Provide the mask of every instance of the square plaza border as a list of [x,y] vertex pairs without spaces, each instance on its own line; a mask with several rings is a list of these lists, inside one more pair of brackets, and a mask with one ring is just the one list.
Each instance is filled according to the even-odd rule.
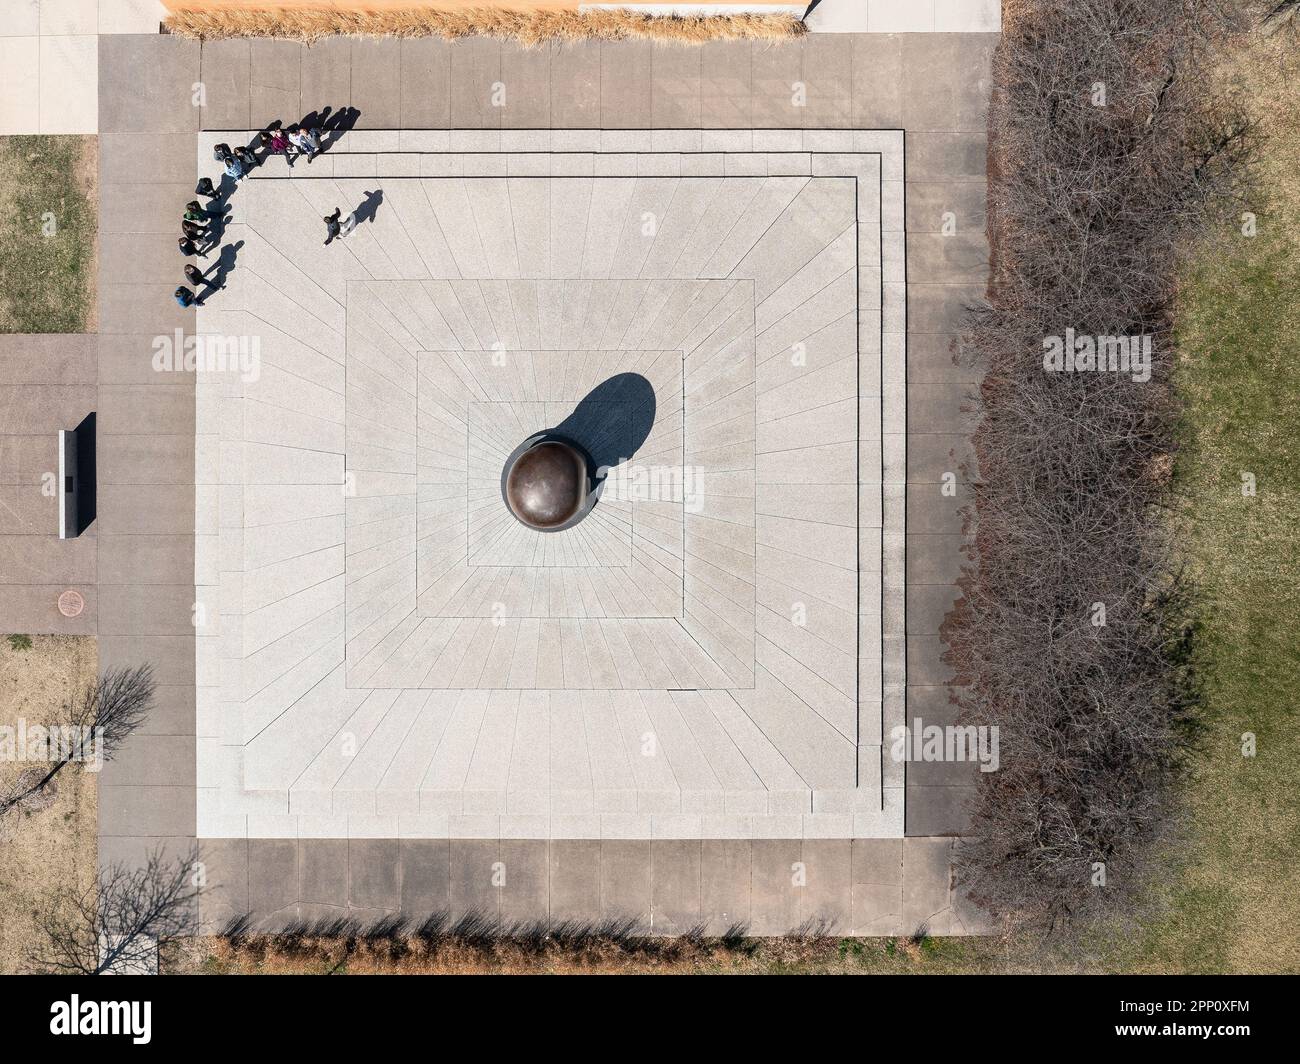
[[[349,614],[370,617],[396,609],[405,619],[394,631],[353,623],[348,630],[349,687],[464,687],[423,663],[466,638],[490,651],[484,661],[466,650],[458,675],[483,665],[477,686],[510,688],[722,690],[754,687],[752,574],[734,552],[753,557],[753,487],[742,474],[754,466],[753,445],[741,430],[750,410],[742,409],[722,447],[700,448],[683,430],[688,410],[738,394],[742,401],[753,382],[752,357],[718,374],[713,388],[695,388],[686,404],[685,353],[626,349],[646,306],[664,320],[677,297],[683,310],[725,287],[736,308],[730,320],[753,321],[753,282],[663,282],[657,291],[667,294],[661,311],[646,279],[603,278],[592,282],[590,305],[599,293],[612,294],[603,343],[617,347],[612,333],[635,305],[636,313],[624,330],[622,349],[589,351],[563,346],[565,311],[583,304],[555,285],[523,279],[509,285],[511,311],[521,312],[522,324],[505,323],[501,367],[467,352],[459,366],[441,365],[441,382],[434,384],[431,362],[420,358],[416,395],[421,426],[431,423],[426,435],[451,439],[450,450],[426,447],[420,431],[405,443],[418,454],[416,594],[419,615],[452,620],[466,615],[462,605],[467,596],[481,605],[471,616],[499,615],[497,625],[463,623],[439,635],[429,623],[411,630],[410,597],[376,596],[349,601]],[[474,524],[474,514],[458,500],[468,492],[471,470],[459,464],[460,439],[470,431],[473,409],[508,406],[503,394],[547,392],[555,380],[569,392],[568,410],[611,381],[630,377],[650,385],[658,407],[649,435],[614,473],[636,467],[693,469],[713,466],[701,479],[716,480],[727,509],[733,537],[709,569],[742,581],[713,586],[749,614],[743,621],[731,616],[732,627],[749,628],[742,638],[722,638],[727,611],[720,598],[709,603],[690,586],[700,575],[699,551],[686,551],[686,500],[682,497],[643,500],[630,569],[604,580],[592,569],[570,565],[560,581],[543,566],[470,570],[460,561],[460,527]],[[589,667],[572,670],[565,666],[544,677],[546,643],[573,643],[575,635],[582,642]],[[668,653],[628,672],[644,634]],[[532,333],[532,309],[538,309],[538,343],[517,351],[519,332]],[[535,429],[504,424],[497,430],[514,444]],[[466,389],[495,389],[491,404],[478,404]],[[566,534],[542,538],[562,542],[582,539],[585,522]],[[563,190],[579,180],[529,178],[530,187],[542,179]],[[348,462],[349,469],[364,468],[364,455]],[[699,377],[698,357],[690,359],[694,381]],[[395,652],[390,631],[404,642]],[[547,618],[537,629],[525,619]],[[550,308],[550,327],[539,320]],[[558,426],[561,418],[533,424]],[[552,623],[567,615],[575,624]],[[494,510],[505,516],[497,494]],[[391,668],[403,656],[407,667]]]
[[[199,837],[504,838],[890,837],[902,834],[902,767],[885,758],[885,735],[903,719],[903,496],[905,476],[905,286],[902,131],[449,131],[352,132],[313,164],[288,171],[275,159],[234,196],[230,241],[247,231],[249,264],[199,317],[199,334],[242,335],[312,309],[288,305],[258,271],[274,272],[276,261],[255,242],[254,198],[263,187],[301,185],[304,206],[340,196],[349,204],[364,191],[423,181],[575,177],[595,181],[734,180],[751,188],[757,180],[853,183],[857,368],[854,386],[857,551],[881,559],[874,584],[859,570],[859,591],[876,596],[879,630],[863,631],[870,603],[859,605],[854,777],[796,786],[786,772],[751,788],[726,786],[728,772],[703,770],[692,787],[677,763],[673,789],[638,779],[632,795],[615,786],[594,797],[553,787],[540,813],[533,796],[516,808],[506,794],[466,787],[454,804],[448,794],[380,809],[375,792],[401,735],[433,736],[419,730],[429,691],[371,691],[368,739],[350,765],[331,748],[361,711],[353,700],[341,719],[308,697],[262,708],[264,715],[251,729],[245,708],[246,589],[241,586],[248,551],[264,549],[246,541],[250,464],[271,470],[257,494],[263,507],[280,513],[289,536],[301,533],[291,496],[342,499],[341,486],[358,471],[349,442],[322,456],[314,485],[277,486],[269,445],[257,442],[258,459],[247,453],[245,398],[265,404],[265,393],[223,377],[199,376],[196,461],[196,581],[206,620],[195,643],[198,692]],[[351,310],[356,286],[380,306],[415,281],[439,277],[417,258],[402,266],[385,257],[359,278],[328,278],[346,292],[341,361],[352,366],[354,329]],[[698,684],[678,686],[674,679],[648,709],[652,727],[671,706],[690,722],[705,694]],[[471,703],[468,757],[502,719],[484,690],[456,694]],[[354,583],[348,547],[331,543],[322,548],[341,568],[324,585],[330,594]],[[744,728],[738,705],[706,701],[713,735],[736,737],[717,721]],[[342,667],[342,637],[307,658],[317,670]],[[200,133],[198,155],[201,173],[211,169],[211,144],[245,135]],[[519,699],[537,698],[539,691],[523,691],[496,708],[524,717]],[[321,530],[343,524],[335,508],[311,516]],[[250,738],[274,753],[248,759]],[[803,280],[818,291],[831,280],[812,272]],[[287,707],[304,703],[311,715],[295,722]],[[314,226],[321,211],[312,208],[299,219]],[[590,710],[593,690],[572,693]],[[572,724],[575,701],[561,707]],[[780,756],[780,739],[763,747]],[[326,751],[338,766],[325,772]]]

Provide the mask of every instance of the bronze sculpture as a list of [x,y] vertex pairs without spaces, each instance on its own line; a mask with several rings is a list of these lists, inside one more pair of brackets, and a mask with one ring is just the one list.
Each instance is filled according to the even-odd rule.
[[512,453],[505,466],[502,476],[502,495],[512,515],[523,524],[538,531],[551,532],[570,527],[586,516],[595,502],[591,461],[583,449],[572,441],[552,434],[542,433],[529,439]]

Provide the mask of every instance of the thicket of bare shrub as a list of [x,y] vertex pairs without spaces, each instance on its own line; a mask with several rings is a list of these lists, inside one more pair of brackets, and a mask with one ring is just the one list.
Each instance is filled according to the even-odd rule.
[[164,952],[164,970],[170,974],[476,974],[575,974],[810,973],[865,974],[881,972],[996,970],[1002,958],[978,939],[934,940],[923,926],[907,938],[849,939],[834,936],[826,922],[812,918],[781,937],[749,937],[746,925],[736,924],[717,937],[696,926],[676,935],[650,934],[639,919],[510,921],[474,911],[453,919],[444,911],[423,920],[394,916],[368,922],[345,916],[295,922],[273,932],[255,929],[247,917],[233,920],[218,935],[171,942]]
[[[1203,64],[1233,26],[1213,0],[1033,0],[1007,4],[990,115],[990,224],[994,263],[988,304],[972,310],[963,352],[987,369],[976,441],[978,481],[973,490],[977,570],[965,579],[965,600],[948,626],[954,662],[965,685],[964,712],[973,723],[1000,726],[1001,770],[980,775],[962,870],[974,896],[1014,927],[1038,929],[1077,927],[1092,915],[1119,913],[1138,896],[1143,866],[1169,821],[1171,792],[1194,735],[1197,700],[1185,582],[1161,518],[1173,448],[1171,308],[1179,249],[1202,222],[1206,204],[1226,191],[1250,132],[1204,97]],[[1120,373],[1048,373],[1043,369],[1044,337],[1063,336],[1068,326],[1085,335],[1154,337],[1153,373],[1146,384]],[[1097,603],[1105,604],[1105,625],[1095,625]]]

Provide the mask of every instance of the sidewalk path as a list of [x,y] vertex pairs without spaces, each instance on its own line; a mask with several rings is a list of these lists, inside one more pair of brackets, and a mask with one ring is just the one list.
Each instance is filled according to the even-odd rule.
[[165,11],[161,0],[6,0],[0,19],[0,135],[31,134],[93,134],[98,132],[98,37],[102,35],[157,33]]

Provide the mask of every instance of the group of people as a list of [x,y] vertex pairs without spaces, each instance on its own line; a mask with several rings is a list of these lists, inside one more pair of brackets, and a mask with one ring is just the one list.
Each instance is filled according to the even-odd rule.
[[[222,166],[225,177],[237,182],[272,154],[283,154],[291,168],[298,156],[305,156],[309,164],[323,149],[319,130],[295,123],[286,128],[277,125],[261,131],[249,146],[231,148],[227,143],[216,144],[213,158]],[[181,223],[182,233],[178,245],[181,255],[187,258],[206,255],[213,242],[212,219],[222,213],[222,209],[205,208],[198,199],[187,204]],[[205,273],[192,263],[186,263],[184,270],[186,280],[195,287],[179,286],[173,294],[180,307],[200,305],[203,299],[195,291],[207,282]],[[223,193],[205,176],[198,183],[196,194],[214,201],[220,200]],[[265,153],[260,159],[257,154],[259,147]]]
[[292,167],[297,156],[306,156],[309,164],[321,150],[320,133],[314,129],[305,128],[295,123],[286,129],[279,127],[262,131],[258,138],[259,145],[266,150],[268,154],[284,154],[287,164]]
[[[225,175],[236,181],[240,180],[269,156],[279,154],[283,155],[291,168],[298,156],[305,156],[309,164],[322,150],[321,136],[318,130],[294,123],[288,127],[273,126],[260,132],[254,142],[247,147],[237,147],[232,150],[227,144],[217,144],[214,150],[214,158],[222,165]],[[262,149],[265,154],[259,159],[256,149]]]
[[[205,256],[215,238],[212,226],[213,217],[221,215],[221,209],[206,208],[197,198],[187,204],[181,220],[182,234],[177,244],[183,257]],[[179,306],[186,307],[200,304],[203,300],[196,293],[198,288],[207,283],[205,272],[192,263],[185,263],[184,270],[185,278],[194,288],[179,286],[173,294]],[[196,194],[207,196],[211,202],[219,198],[218,190],[214,188],[210,179],[203,178],[196,188]]]

